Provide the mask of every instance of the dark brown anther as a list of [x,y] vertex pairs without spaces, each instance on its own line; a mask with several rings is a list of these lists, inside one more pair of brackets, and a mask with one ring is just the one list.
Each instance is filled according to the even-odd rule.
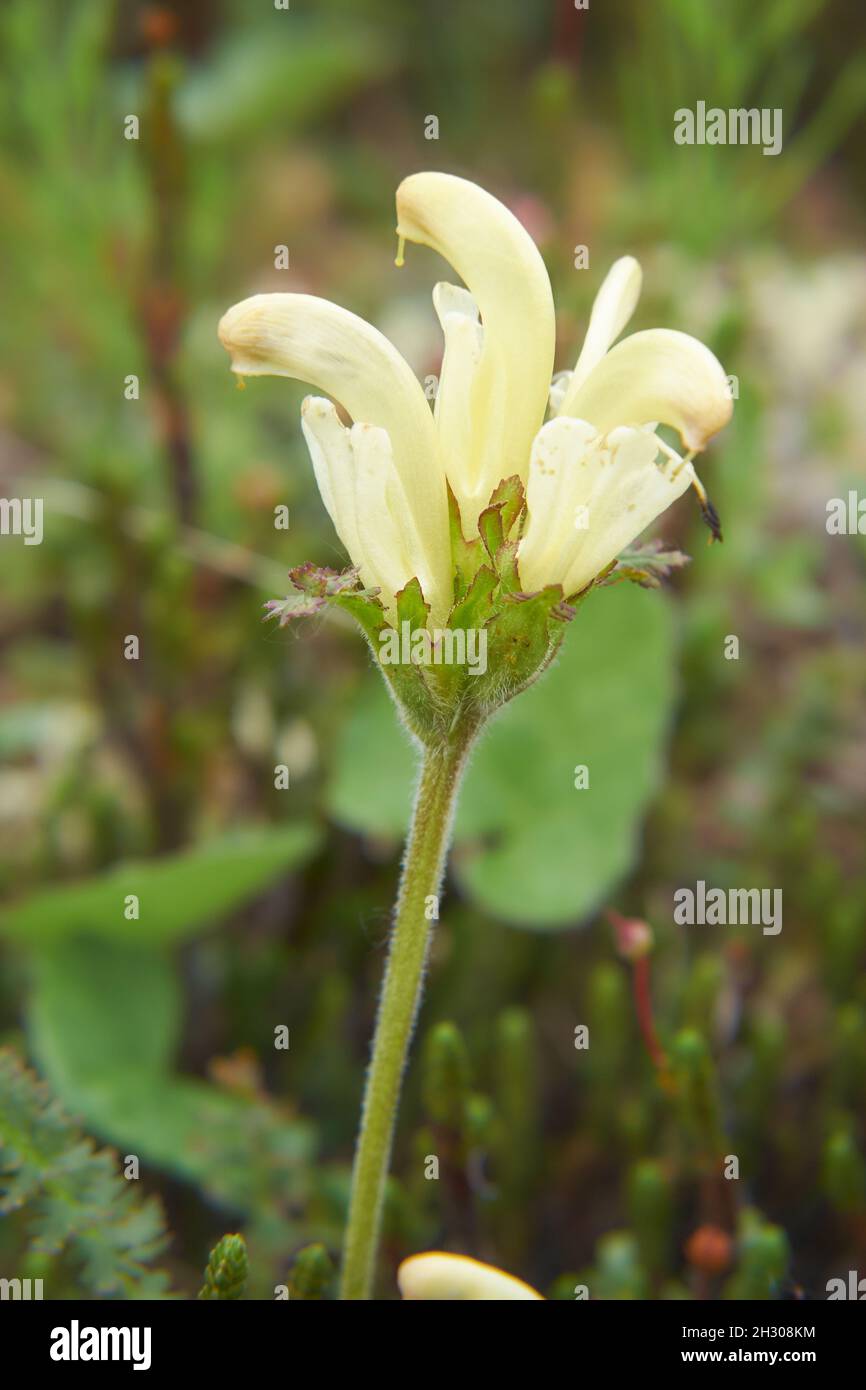
[[711,533],[711,542],[723,542],[723,537],[719,515],[709,497],[705,495],[700,500],[701,513],[704,521]]

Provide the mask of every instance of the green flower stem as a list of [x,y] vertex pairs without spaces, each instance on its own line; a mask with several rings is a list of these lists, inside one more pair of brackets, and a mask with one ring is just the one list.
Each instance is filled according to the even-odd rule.
[[384,1194],[403,1073],[422,991],[424,973],[433,922],[426,910],[428,897],[439,895],[461,779],[478,726],[477,722],[463,720],[446,742],[425,748],[404,861],[363,1106],[353,1171],[349,1216],[344,1245],[341,1293],[342,1300],[362,1300],[371,1297]]

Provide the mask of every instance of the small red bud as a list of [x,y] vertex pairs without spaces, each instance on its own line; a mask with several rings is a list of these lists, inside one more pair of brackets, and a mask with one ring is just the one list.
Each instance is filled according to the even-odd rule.
[[634,962],[649,954],[653,945],[653,935],[651,927],[644,920],[633,918],[626,918],[613,910],[609,910],[607,916],[614,930],[617,952],[625,960]]
[[731,1236],[719,1227],[711,1224],[705,1224],[695,1230],[686,1242],[684,1249],[688,1263],[702,1273],[709,1275],[718,1275],[723,1273],[730,1267],[733,1250],[733,1242]]

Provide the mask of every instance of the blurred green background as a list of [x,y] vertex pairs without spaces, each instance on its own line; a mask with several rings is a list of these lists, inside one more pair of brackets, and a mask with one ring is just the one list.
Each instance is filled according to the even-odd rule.
[[[865,537],[827,535],[827,500],[866,490],[866,264],[863,257],[866,24],[857,0],[619,0],[614,4],[360,0],[158,5],[8,1],[0,11],[0,266],[0,493],[45,499],[44,543],[0,537],[0,886],[0,1171],[0,1275],[44,1277],[46,1297],[195,1295],[213,1241],[241,1229],[249,1247],[248,1296],[328,1296],[328,1257],[338,1252],[359,1102],[412,778],[412,754],[351,626],[263,627],[262,603],[285,592],[290,564],[344,562],[315,487],[299,428],[300,385],[258,379],[237,393],[214,329],[224,308],[254,291],[295,289],[321,294],[373,320],[424,377],[438,372],[441,346],[429,296],[444,267],[417,247],[394,269],[393,192],[403,175],[428,166],[468,175],[507,201],[540,243],[558,301],[558,367],[574,362],[593,295],[616,255],[640,256],[646,287],[633,327],[669,326],[701,336],[737,378],[735,419],[702,464],[726,537],[713,549],[688,498],[662,519],[660,533],[695,557],[664,593],[605,589],[583,606],[555,672],[505,713],[471,769],[398,1131],[379,1293],[394,1298],[396,1261],[420,1248],[454,1248],[500,1264],[558,1298],[584,1281],[599,1298],[824,1297],[826,1279],[866,1266]],[[672,112],[696,103],[783,108],[785,149],[675,146]],[[784,929],[674,926],[673,892],[700,879],[714,886],[782,888]],[[655,934],[649,965],[653,1025],[667,1062],[655,1066],[641,1036],[643,975],[618,956],[606,909],[646,919]],[[722,1154],[740,1157],[740,1181],[720,1179]],[[424,1179],[427,1154],[440,1156],[439,1182]],[[574,768],[586,763],[591,788],[575,790]]]

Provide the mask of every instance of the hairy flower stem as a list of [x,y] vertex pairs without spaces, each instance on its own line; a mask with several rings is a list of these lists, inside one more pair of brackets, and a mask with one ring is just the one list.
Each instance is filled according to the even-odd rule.
[[362,1300],[371,1297],[384,1193],[403,1072],[421,996],[433,920],[427,899],[439,894],[461,778],[479,724],[464,719],[445,742],[425,747],[400,884],[365,1093],[354,1164],[348,1223],[345,1236],[341,1290],[342,1300]]

